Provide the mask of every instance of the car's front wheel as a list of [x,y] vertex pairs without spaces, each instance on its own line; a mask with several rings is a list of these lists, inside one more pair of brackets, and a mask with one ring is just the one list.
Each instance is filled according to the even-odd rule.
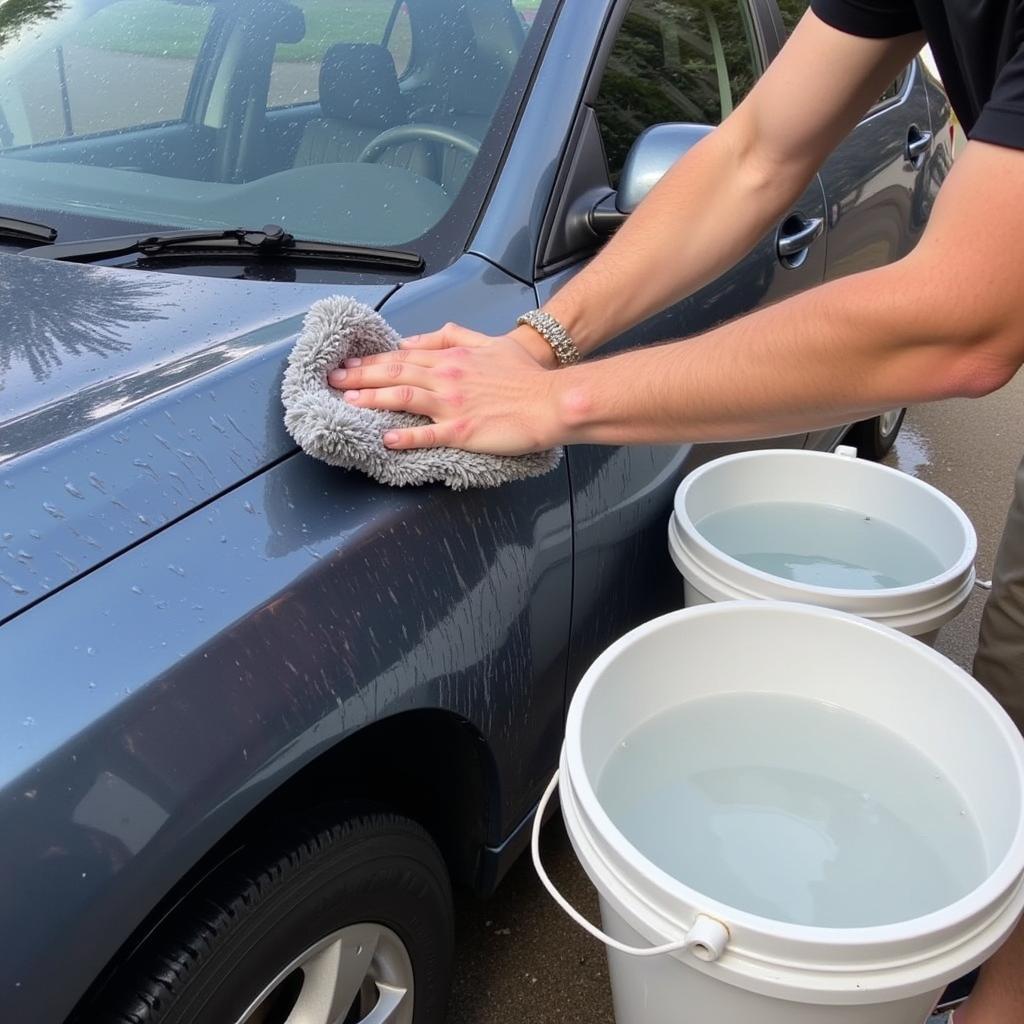
[[906,412],[906,408],[896,408],[856,424],[850,429],[846,441],[855,446],[862,457],[878,461],[885,457],[892,448],[900,431]]
[[171,916],[109,987],[103,1012],[89,1019],[114,1024],[440,1024],[444,1017],[453,952],[453,913],[449,880],[442,857],[430,837],[415,822],[376,812],[325,825],[323,818],[289,830],[281,840],[249,847],[209,877]]

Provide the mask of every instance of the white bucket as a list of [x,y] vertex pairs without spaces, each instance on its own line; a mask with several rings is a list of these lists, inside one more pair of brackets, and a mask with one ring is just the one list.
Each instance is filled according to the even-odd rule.
[[[985,961],[1007,936],[1024,908],[1024,740],[996,702],[963,671],[928,647],[885,627],[829,609],[771,601],[744,601],[680,610],[640,626],[613,645],[591,666],[572,699],[560,763],[534,820],[533,854],[538,873],[551,894],[578,923],[607,944],[616,1020],[625,1024],[922,1024],[948,983]],[[936,911],[907,920],[866,927],[818,927],[772,920],[711,899],[655,865],[628,841],[607,813],[596,791],[610,757],[636,728],[692,699],[735,693],[810,698],[865,717],[896,734],[939,767],[972,814],[982,843],[976,885]],[[559,781],[562,811],[573,848],[599,894],[604,933],[584,920],[556,891],[539,862],[539,834],[545,806]]]
[[[678,488],[669,529],[670,555],[684,578],[684,602],[686,606],[733,599],[766,598],[814,604],[857,614],[933,644],[939,628],[963,610],[975,580],[976,535],[970,520],[954,502],[932,486],[891,468],[853,457],[856,449],[841,448],[834,454],[796,450],[768,450],[739,453],[714,460],[692,472]],[[847,589],[797,582],[753,568],[712,544],[702,533],[699,524],[709,516],[736,506],[783,501],[847,509],[906,531],[932,552],[941,572],[911,585],[874,589]]]

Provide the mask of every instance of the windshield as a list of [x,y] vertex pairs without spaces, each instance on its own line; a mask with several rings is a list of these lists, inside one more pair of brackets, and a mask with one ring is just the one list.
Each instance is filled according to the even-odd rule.
[[481,179],[481,146],[509,103],[524,51],[536,52],[530,32],[539,0],[39,0],[0,0],[0,215],[34,217],[59,227],[61,240],[134,230],[140,225],[171,228],[223,228],[277,223],[297,237],[380,246],[407,245],[433,229],[475,180],[481,199],[490,181]]

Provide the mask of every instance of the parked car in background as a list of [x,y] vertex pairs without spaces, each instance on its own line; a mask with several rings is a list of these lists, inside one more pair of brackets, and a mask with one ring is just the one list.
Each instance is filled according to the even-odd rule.
[[[0,7],[0,894],[0,1019],[11,1024],[410,1024],[442,1021],[452,962],[452,885],[490,892],[524,846],[535,804],[556,762],[566,705],[587,663],[624,630],[680,604],[681,588],[663,539],[673,492],[686,472],[729,446],[573,447],[556,472],[492,491],[389,490],[301,455],[283,430],[278,388],[286,355],[313,300],[346,292],[379,309],[400,332],[421,332],[450,319],[495,334],[544,301],[587,261],[674,159],[731,112],[777,52],[801,4],[753,0],[26,0]],[[916,60],[900,76],[770,234],[729,274],[612,343],[617,349],[693,332],[822,281],[900,258],[916,244],[949,164],[949,106],[936,82]],[[763,442],[828,449],[846,427]],[[880,451],[897,427],[864,425]]]

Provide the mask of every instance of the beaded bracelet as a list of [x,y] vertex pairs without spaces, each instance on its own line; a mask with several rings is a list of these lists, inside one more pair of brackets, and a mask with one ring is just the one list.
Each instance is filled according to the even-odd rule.
[[560,366],[572,365],[581,361],[581,354],[566,330],[552,315],[538,310],[523,313],[516,321],[517,325],[525,325],[530,327],[543,337],[553,350]]

